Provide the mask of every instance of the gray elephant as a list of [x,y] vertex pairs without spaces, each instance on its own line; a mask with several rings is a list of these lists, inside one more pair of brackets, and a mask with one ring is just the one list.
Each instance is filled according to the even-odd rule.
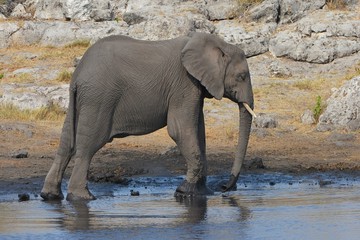
[[67,200],[91,200],[96,198],[88,191],[87,178],[90,163],[94,154],[108,142],[131,135],[145,135],[166,126],[170,137],[175,141],[187,163],[186,179],[176,190],[175,195],[185,197],[212,194],[206,184],[207,166],[205,152],[205,130],[203,110],[204,98],[215,98],[219,100],[226,97],[238,104],[240,116],[239,139],[238,147],[229,182],[222,186],[222,191],[229,191],[236,183],[247,148],[253,113],[253,94],[248,65],[243,51],[213,35],[202,33],[193,33],[188,36],[162,41],[143,41],[124,36],[111,36],[100,40],[87,50],[75,71],[70,86],[70,98],[68,111],[63,127],[59,148],[53,164],[46,177],[41,195],[44,200],[63,199],[61,184],[64,172],[71,158],[75,158],[75,165],[68,184]]

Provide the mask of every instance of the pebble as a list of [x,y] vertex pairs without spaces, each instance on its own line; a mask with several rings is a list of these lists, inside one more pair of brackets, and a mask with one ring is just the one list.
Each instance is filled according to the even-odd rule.
[[21,193],[23,194],[18,194],[19,202],[26,201],[30,200],[30,195],[27,193]]

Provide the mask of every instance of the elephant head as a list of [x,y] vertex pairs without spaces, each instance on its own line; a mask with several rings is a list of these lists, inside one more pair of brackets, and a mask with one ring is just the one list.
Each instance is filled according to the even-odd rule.
[[248,66],[244,52],[236,46],[228,44],[216,36],[202,33],[194,33],[183,49],[181,57],[183,65],[190,74],[200,82],[213,97],[219,100],[225,97],[238,104],[239,108],[239,130],[238,147],[232,169],[230,179],[227,183],[222,186],[223,191],[231,190],[235,186],[240,173],[240,169],[246,153],[251,128],[252,116],[257,117],[253,111],[254,103],[251,80]]

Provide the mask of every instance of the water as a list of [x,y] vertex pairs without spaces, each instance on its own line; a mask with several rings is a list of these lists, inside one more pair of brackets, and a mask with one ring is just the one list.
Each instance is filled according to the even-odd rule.
[[[189,201],[177,201],[173,196],[176,187],[183,178],[137,178],[127,187],[114,184],[91,184],[90,187],[99,199],[89,202],[70,203],[66,201],[56,202],[45,202],[32,195],[30,201],[18,202],[17,194],[6,194],[0,191],[0,239],[190,239],[360,239],[360,177],[348,176],[336,176],[321,174],[306,176],[293,176],[281,174],[248,174],[241,177],[238,183],[238,190],[225,195],[218,193],[210,197]],[[130,196],[130,189],[140,192],[140,196]],[[214,177],[210,180],[218,181],[220,177]]]

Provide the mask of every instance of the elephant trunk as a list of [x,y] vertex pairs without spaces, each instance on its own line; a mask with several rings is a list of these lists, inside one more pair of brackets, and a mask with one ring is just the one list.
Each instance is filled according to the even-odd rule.
[[230,179],[225,185],[221,186],[222,191],[225,192],[234,189],[240,173],[240,170],[246,154],[249,138],[251,129],[252,119],[252,114],[245,108],[244,104],[240,103],[239,104],[239,129],[238,144],[236,153],[235,158],[232,169]]

